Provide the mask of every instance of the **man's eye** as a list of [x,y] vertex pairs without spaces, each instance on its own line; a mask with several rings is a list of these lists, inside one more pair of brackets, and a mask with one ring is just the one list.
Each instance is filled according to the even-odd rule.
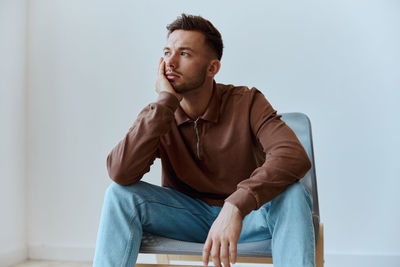
[[181,55],[184,56],[188,56],[188,53],[184,52],[181,52]]
[[169,51],[165,51],[164,54],[164,56],[169,56],[170,54],[170,52]]

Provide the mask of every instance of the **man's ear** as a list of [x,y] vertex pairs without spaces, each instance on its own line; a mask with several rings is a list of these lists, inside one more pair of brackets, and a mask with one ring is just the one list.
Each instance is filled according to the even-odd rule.
[[218,59],[214,59],[210,61],[207,71],[208,76],[210,76],[214,77],[219,71],[221,64],[219,60]]

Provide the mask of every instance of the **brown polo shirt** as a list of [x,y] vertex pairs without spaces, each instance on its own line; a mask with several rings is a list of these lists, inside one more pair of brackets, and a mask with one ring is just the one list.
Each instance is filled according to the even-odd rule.
[[222,206],[225,200],[238,207],[243,217],[252,211],[259,208],[279,194],[289,185],[302,178],[311,166],[308,156],[294,133],[280,118],[261,92],[255,88],[239,87],[214,83],[213,94],[203,115],[194,121],[186,115],[175,96],[167,92],[161,92],[156,102],[148,105],[143,109],[126,135],[108,155],[107,166],[110,177],[118,184],[129,185],[138,182],[149,169],[157,156],[162,159],[162,185],[173,188],[192,197],[201,199],[210,205]]

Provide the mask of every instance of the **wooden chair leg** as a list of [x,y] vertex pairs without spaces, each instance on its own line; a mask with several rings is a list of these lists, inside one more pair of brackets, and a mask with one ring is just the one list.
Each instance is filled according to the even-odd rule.
[[168,255],[162,254],[157,254],[156,256],[156,260],[157,264],[169,264],[169,260]]
[[319,230],[319,234],[317,242],[316,251],[316,267],[323,267],[324,265],[324,228],[322,223],[320,223]]

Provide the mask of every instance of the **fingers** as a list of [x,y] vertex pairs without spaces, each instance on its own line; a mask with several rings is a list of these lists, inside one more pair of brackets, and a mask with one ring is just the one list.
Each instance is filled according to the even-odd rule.
[[159,63],[158,68],[158,72],[159,76],[160,74],[164,75],[164,70],[165,66],[164,68],[165,63],[164,59],[161,57]]
[[202,252],[203,260],[203,264],[204,266],[208,266],[209,259],[211,247],[212,247],[212,240],[211,238],[207,238],[207,239],[203,248],[203,254]]
[[221,247],[220,251],[221,261],[223,263],[224,267],[230,267],[229,260],[229,245],[228,241],[225,241],[221,243]]
[[159,61],[158,67],[157,70],[156,76],[155,91],[158,93],[160,93],[159,83],[161,82],[159,82],[160,78],[160,69],[162,65],[163,60],[162,56]]
[[218,267],[223,267],[221,266],[220,253],[220,248],[221,244],[217,241],[214,241],[212,247],[211,252],[212,260],[215,266]]
[[214,240],[210,237],[208,237],[204,245],[203,249],[202,258],[204,266],[208,266],[210,254],[211,252],[212,261],[216,267],[222,267],[222,262],[224,267],[230,267],[230,263],[235,265],[237,258],[237,242],[233,241],[227,242],[229,241],[222,241]]
[[237,257],[237,245],[240,235],[242,227],[242,218],[240,215],[239,210],[235,210],[236,206],[225,204],[225,203],[218,216],[211,227],[203,250],[203,262],[206,266],[209,260],[208,259],[211,250],[212,261],[216,267],[222,267],[220,262],[226,267],[230,267],[229,259],[231,259],[232,264],[236,263]]
[[231,263],[234,264],[236,263],[237,255],[237,242],[230,242],[229,246],[230,254]]

